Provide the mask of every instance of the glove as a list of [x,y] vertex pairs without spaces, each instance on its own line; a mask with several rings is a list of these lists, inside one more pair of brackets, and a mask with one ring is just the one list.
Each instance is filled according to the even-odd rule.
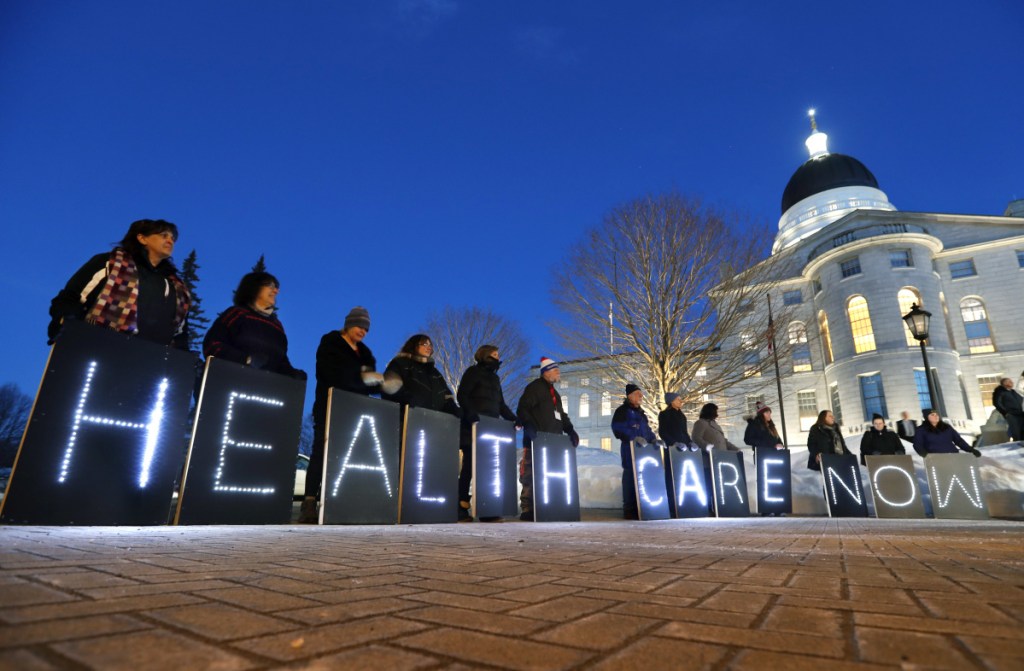
[[580,440],[578,433],[574,430],[573,430],[568,434],[573,447],[576,448],[579,446]]
[[268,356],[264,353],[256,353],[248,356],[247,363],[251,368],[261,369],[268,363]]
[[[393,395],[400,390],[403,384],[402,378],[397,374],[393,372],[389,372],[382,376],[381,391],[385,394]],[[365,381],[365,377],[366,373],[364,373],[364,383]]]
[[376,386],[381,385],[384,381],[383,375],[372,371],[362,372],[361,376],[363,384],[370,386]]
[[637,446],[642,447],[647,445],[647,441],[642,437],[640,435],[633,439]]
[[699,447],[695,442],[691,442],[689,447],[690,451],[695,452],[701,451]]
[[977,458],[979,458],[982,456],[980,451],[976,448],[972,448],[970,452]]

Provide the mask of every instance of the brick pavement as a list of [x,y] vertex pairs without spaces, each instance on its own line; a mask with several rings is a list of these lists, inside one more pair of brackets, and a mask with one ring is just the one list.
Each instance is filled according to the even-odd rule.
[[1024,669],[1024,524],[1017,522],[835,520],[819,518],[622,522],[592,514],[581,524],[519,523],[381,527],[0,528],[0,669],[327,669],[570,669],[882,669]]

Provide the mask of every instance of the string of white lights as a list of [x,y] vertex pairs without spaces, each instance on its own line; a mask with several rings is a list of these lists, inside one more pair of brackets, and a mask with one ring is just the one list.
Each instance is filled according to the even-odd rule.
[[[351,469],[378,472],[382,474],[386,490],[389,498],[393,496],[387,469],[384,461],[383,454],[376,428],[375,419],[370,415],[361,415],[349,446],[344,456],[341,468],[332,488],[332,497],[336,497],[342,481],[347,470]],[[378,458],[378,465],[350,463],[354,448],[360,436],[364,422],[369,425],[375,451]]]

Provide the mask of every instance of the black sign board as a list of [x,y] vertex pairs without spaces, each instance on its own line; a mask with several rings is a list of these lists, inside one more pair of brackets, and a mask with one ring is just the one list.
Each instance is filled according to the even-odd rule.
[[562,521],[580,521],[579,492],[577,473],[576,452],[568,437],[563,434],[555,434],[538,432],[532,444],[533,494],[535,520],[539,522]]
[[400,429],[399,404],[331,388],[328,395],[327,430],[320,514],[321,524],[396,524],[398,518]]
[[989,511],[982,492],[980,474],[975,457],[967,454],[930,454],[925,459],[925,467],[935,518],[954,519],[989,519]]
[[295,465],[301,429],[306,383],[299,380],[212,357],[207,360],[175,520],[175,524],[286,524],[290,522],[295,475]]
[[497,418],[481,417],[473,428],[473,464],[472,495],[473,515],[479,518],[516,516],[519,511],[517,487],[516,434],[514,423]]
[[459,462],[460,419],[449,414],[421,408],[406,408],[402,465],[400,486],[401,496],[400,501],[399,522],[403,524],[456,523],[457,519]]
[[52,349],[0,511],[0,520],[9,523],[56,525],[146,525],[167,524],[175,479],[179,475],[185,452],[189,407],[194,387],[196,356],[76,321],[68,321]]
[[925,518],[925,510],[919,489],[913,459],[910,455],[899,455],[887,456],[867,455],[866,459],[876,517],[881,518]]
[[675,518],[686,518],[706,517],[709,510],[708,506],[712,491],[708,488],[704,470],[703,457],[701,452],[686,450],[678,450],[670,446],[667,450],[672,476],[673,488],[672,499]]
[[831,517],[867,517],[868,513],[857,457],[850,454],[826,454],[822,453],[820,464],[826,502]]
[[649,443],[642,446],[632,440],[631,445],[632,451],[634,483],[640,520],[658,520],[671,518],[671,505],[666,489],[665,467],[661,444]]
[[790,453],[788,449],[756,449],[755,454],[755,461],[757,473],[757,511],[761,514],[788,514],[792,512],[791,469]]
[[716,517],[744,517],[750,514],[747,484],[743,460],[741,452],[715,449],[711,451],[712,473],[714,485],[715,505]]

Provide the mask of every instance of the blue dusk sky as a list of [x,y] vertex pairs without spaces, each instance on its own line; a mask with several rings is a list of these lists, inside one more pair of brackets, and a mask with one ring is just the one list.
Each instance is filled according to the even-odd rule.
[[[784,185],[806,156],[807,109],[815,106],[832,150],[864,161],[899,210],[1001,215],[1010,199],[1024,198],[1024,85],[1024,4],[1016,0],[965,2],[560,2],[428,0],[320,1],[104,1],[6,0],[0,4],[0,195],[2,288],[8,299],[0,382],[12,381],[33,394],[45,363],[48,302],[85,259],[110,247],[136,218],[165,218],[180,225],[176,262],[196,248],[202,268],[200,290],[209,317],[230,305],[232,289],[261,253],[282,284],[279,314],[289,335],[293,364],[313,372],[316,343],[356,304],[368,307],[373,321],[368,341],[382,367],[431,310],[447,305],[486,306],[520,322],[534,343],[534,357],[556,353],[544,323],[556,315],[550,301],[551,273],[571,244],[615,205],[648,193],[679,189],[774,228]],[[751,239],[767,251],[771,240]]]

